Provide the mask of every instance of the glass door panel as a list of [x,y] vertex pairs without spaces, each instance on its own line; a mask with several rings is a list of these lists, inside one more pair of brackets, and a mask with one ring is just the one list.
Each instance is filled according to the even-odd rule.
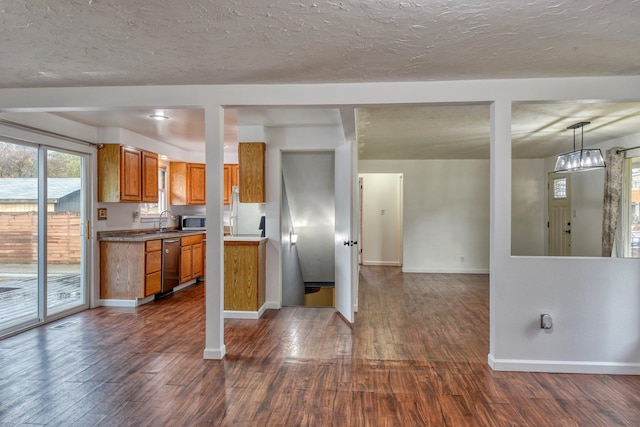
[[38,185],[38,147],[22,145],[0,141],[0,334],[42,320],[39,313],[38,248],[38,202],[39,198]]
[[82,166],[82,157],[77,155],[53,150],[47,150],[47,257],[47,287],[47,317],[85,304],[86,299],[83,282],[82,267],[84,236],[82,229],[84,222],[84,195],[81,178]]

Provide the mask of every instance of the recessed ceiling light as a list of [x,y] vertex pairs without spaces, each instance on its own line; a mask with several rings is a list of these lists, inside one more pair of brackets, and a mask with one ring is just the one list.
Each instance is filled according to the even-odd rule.
[[148,116],[150,117],[149,118],[160,121],[167,120],[169,119],[169,117],[165,115],[157,114],[152,114]]

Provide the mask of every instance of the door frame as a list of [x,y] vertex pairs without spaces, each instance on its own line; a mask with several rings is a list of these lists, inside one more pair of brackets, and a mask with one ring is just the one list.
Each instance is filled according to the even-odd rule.
[[[9,143],[32,147],[38,149],[38,244],[37,276],[38,284],[38,311],[37,318],[0,330],[0,337],[5,338],[79,312],[89,308],[95,303],[95,277],[91,273],[91,266],[95,264],[95,257],[97,253],[94,247],[93,231],[92,198],[94,191],[91,171],[95,170],[95,146],[89,143],[81,144],[31,132],[20,132],[18,137],[14,135],[16,130],[0,125],[0,141]],[[84,298],[82,304],[61,311],[51,315],[47,313],[47,225],[47,151],[54,151],[79,156],[81,160],[81,189],[80,194],[81,218],[80,237],[82,241],[80,248],[80,280]]]

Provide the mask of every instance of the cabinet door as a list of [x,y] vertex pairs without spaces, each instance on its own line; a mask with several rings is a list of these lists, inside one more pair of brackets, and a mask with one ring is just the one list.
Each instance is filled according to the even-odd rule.
[[158,155],[154,153],[144,151],[142,154],[142,202],[157,203],[158,201]]
[[231,175],[232,173],[232,169],[230,164],[224,164],[224,188],[223,205],[229,205],[231,199],[232,179]]
[[206,203],[206,192],[205,187],[206,173],[204,164],[187,164],[188,200],[188,204],[196,205]]
[[120,200],[125,201],[142,201],[142,190],[141,179],[142,173],[141,169],[142,165],[142,154],[139,150],[132,148],[122,146],[120,154],[120,174],[120,190],[121,188]]
[[161,272],[154,272],[156,273],[147,274],[145,278],[145,287],[144,296],[146,297],[160,292],[161,288]]
[[240,202],[247,203],[265,203],[265,144],[261,142],[259,143],[240,143],[238,152],[239,160],[239,175],[240,197]]
[[193,247],[194,246],[190,245],[181,247],[180,266],[180,283],[188,282],[192,277],[193,256],[192,251]]
[[192,277],[195,278],[199,277],[203,275],[203,244],[199,243],[192,246]]

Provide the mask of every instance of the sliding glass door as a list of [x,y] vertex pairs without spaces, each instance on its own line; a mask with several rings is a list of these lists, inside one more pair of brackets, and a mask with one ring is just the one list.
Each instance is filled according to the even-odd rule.
[[0,336],[88,307],[85,260],[87,256],[86,192],[84,174],[87,155],[69,152],[46,146],[0,139]]
[[47,281],[47,314],[51,315],[86,304],[86,296],[83,283],[82,267],[83,251],[87,225],[84,219],[84,194],[81,177],[83,159],[79,155],[51,150],[47,150],[47,240]]

